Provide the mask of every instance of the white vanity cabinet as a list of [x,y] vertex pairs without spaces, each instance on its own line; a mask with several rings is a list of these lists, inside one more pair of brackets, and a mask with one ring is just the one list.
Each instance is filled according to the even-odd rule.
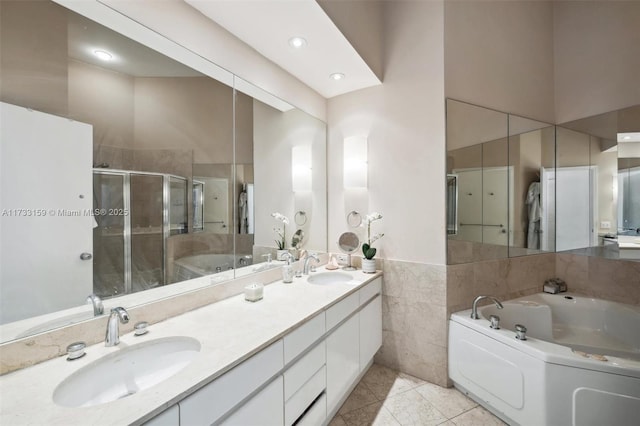
[[278,374],[284,366],[284,358],[283,341],[280,340],[273,344],[221,376],[186,398],[179,402],[180,410],[180,425],[208,425],[218,421],[254,392]]
[[154,426],[201,425],[215,424],[226,425],[276,425],[280,426],[324,424],[346,398],[371,362],[382,341],[381,296],[381,277],[363,287],[302,324],[276,342],[235,367],[145,424]]
[[357,378],[360,372],[359,355],[359,324],[358,315],[354,315],[347,321],[341,325],[327,337],[327,403],[330,410],[339,403],[344,393],[346,393],[351,385]]
[[343,300],[327,310],[327,323],[334,319],[331,314],[338,312],[343,313],[349,311],[344,309],[345,304],[350,307],[352,316],[345,321],[329,334],[326,340],[327,348],[327,414],[331,415],[337,409],[371,361],[382,343],[381,278],[377,278],[354,294]]
[[250,425],[273,426],[281,426],[284,422],[283,410],[282,409],[284,401],[283,396],[283,376],[279,376],[270,383],[270,384],[244,404],[230,416],[221,422],[220,425],[231,426],[246,426]]
[[360,365],[360,372],[364,369],[372,359],[382,344],[382,304],[381,297],[379,294],[365,306],[359,313],[359,319]]

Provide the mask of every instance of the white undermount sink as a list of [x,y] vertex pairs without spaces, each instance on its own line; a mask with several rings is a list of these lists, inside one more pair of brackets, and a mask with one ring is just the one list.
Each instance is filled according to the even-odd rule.
[[168,337],[153,340],[125,347],[121,343],[118,351],[102,357],[80,369],[61,382],[54,391],[53,399],[56,404],[68,407],[85,407],[97,405],[117,400],[134,394],[149,388],[169,378],[187,366],[195,357],[199,353],[201,345],[197,340],[189,337]]
[[341,283],[347,283],[353,280],[353,278],[349,273],[334,271],[329,272],[321,272],[310,275],[307,280],[310,284],[323,285]]

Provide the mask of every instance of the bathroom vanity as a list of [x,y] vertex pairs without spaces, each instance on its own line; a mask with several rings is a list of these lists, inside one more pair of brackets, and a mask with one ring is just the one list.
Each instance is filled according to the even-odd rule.
[[[107,348],[101,343],[87,348],[87,355],[71,363],[61,357],[6,375],[0,379],[1,403],[0,423],[5,424],[107,424],[193,425],[198,424],[279,425],[328,423],[370,365],[382,339],[381,308],[381,276],[354,271],[349,281],[308,281],[308,277],[297,278],[292,285],[277,281],[265,287],[263,300],[253,303],[245,301],[242,294],[150,326],[150,332],[143,336],[123,335],[119,346]],[[200,350],[183,369],[156,385],[109,402],[89,406],[67,407],[57,404],[53,396],[60,383],[105,356],[112,357],[125,350],[130,351],[136,344],[177,337],[195,339],[200,343]],[[319,268],[316,277],[326,273],[323,268]],[[103,384],[97,379],[94,387]]]

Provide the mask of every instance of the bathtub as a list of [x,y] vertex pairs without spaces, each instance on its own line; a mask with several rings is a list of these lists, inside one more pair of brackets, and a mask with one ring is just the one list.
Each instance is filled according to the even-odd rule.
[[[553,295],[541,293],[504,302],[504,309],[499,309],[493,304],[479,308],[480,320],[470,319],[471,309],[452,314],[449,323],[449,352],[448,357],[449,375],[456,387],[511,425],[614,425],[619,426],[640,424],[640,308],[628,305],[584,297],[568,293]],[[524,325],[527,329],[527,340],[522,341],[515,338],[514,324]],[[499,315],[501,329],[491,329],[489,315]]]
[[174,282],[182,281],[231,270],[235,267],[247,266],[252,264],[253,260],[251,255],[215,254],[200,254],[181,258],[174,261]]

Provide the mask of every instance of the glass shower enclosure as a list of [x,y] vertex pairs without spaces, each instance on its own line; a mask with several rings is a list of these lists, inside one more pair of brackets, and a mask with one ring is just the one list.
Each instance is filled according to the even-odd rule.
[[93,281],[94,293],[102,298],[107,298],[136,292],[161,286],[167,284],[167,240],[169,236],[188,232],[187,178],[166,174],[123,170],[101,169],[94,169],[93,174],[94,198],[94,227],[93,234],[94,258]]

